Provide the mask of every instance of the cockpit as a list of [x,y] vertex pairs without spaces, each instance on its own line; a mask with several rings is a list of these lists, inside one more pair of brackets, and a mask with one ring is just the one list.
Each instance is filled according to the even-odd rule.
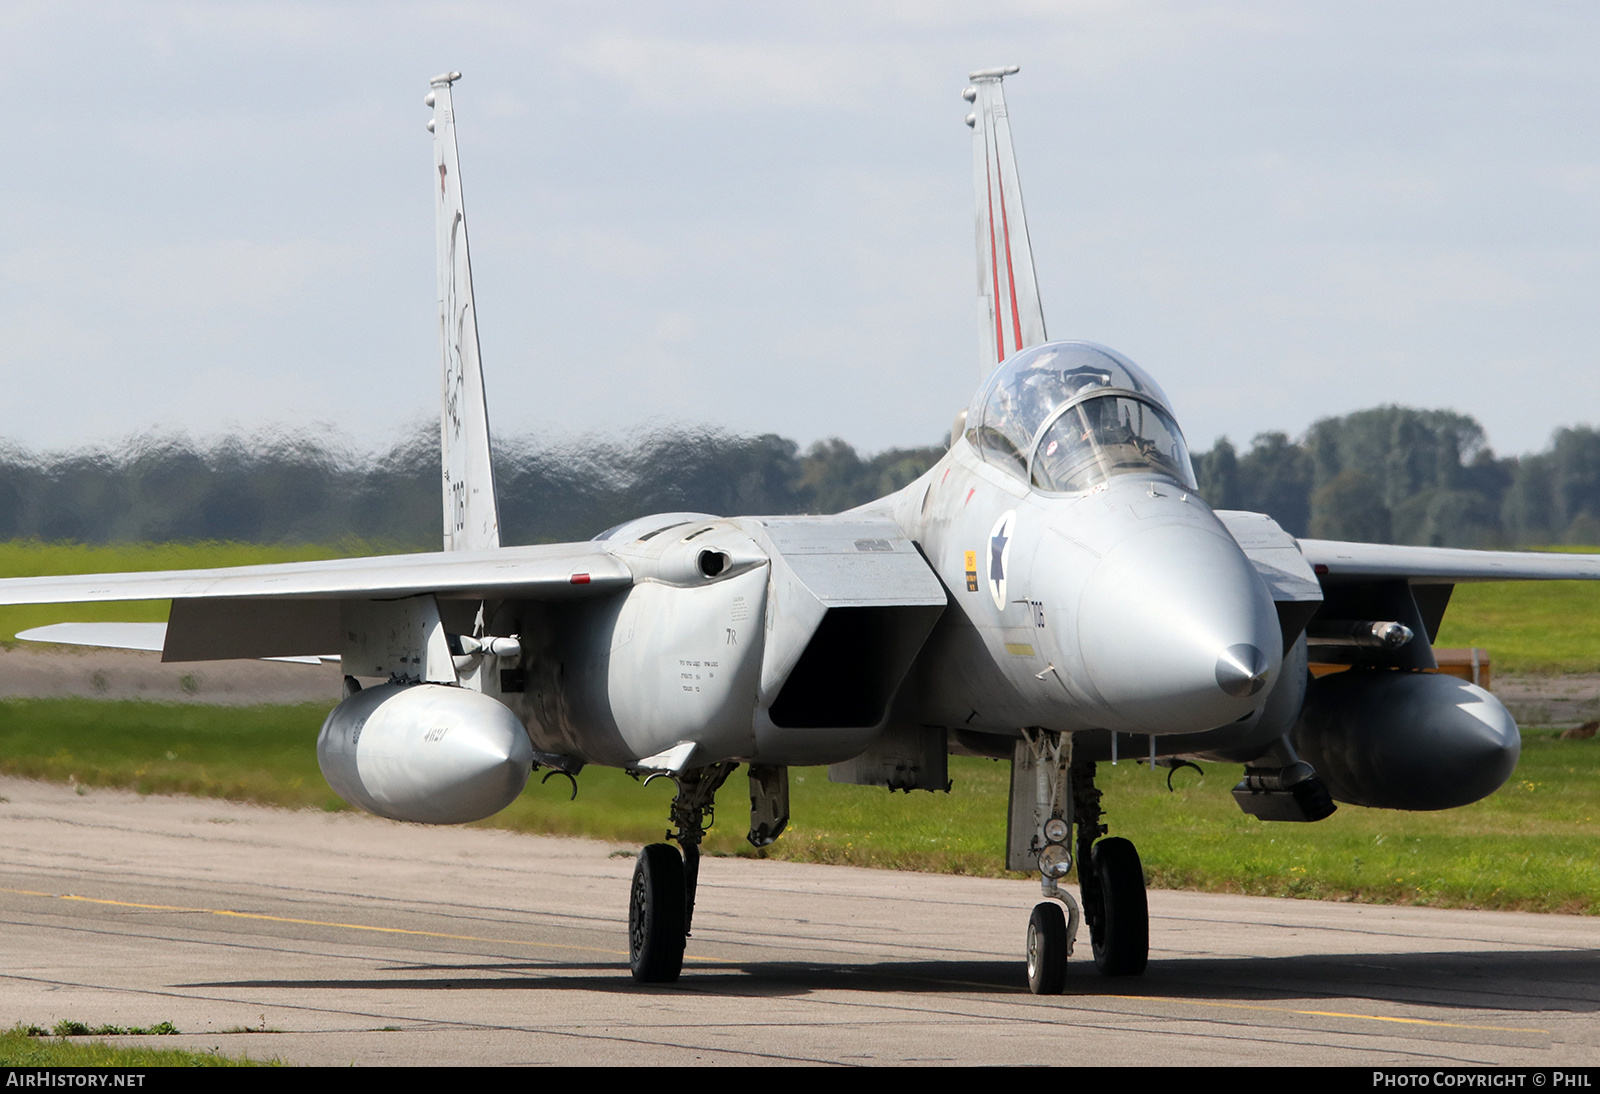
[[1169,404],[1162,390],[1133,362],[1106,347],[1084,342],[1060,342],[1030,348],[1005,361],[983,386],[968,412],[967,438],[984,460],[1049,493],[1084,492],[1116,475],[1141,472],[1171,477],[1190,489],[1195,489],[1194,473],[1182,434],[1167,408]]

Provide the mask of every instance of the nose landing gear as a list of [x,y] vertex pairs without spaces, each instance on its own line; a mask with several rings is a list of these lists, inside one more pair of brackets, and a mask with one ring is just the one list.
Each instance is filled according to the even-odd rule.
[[[1142,866],[1132,842],[1121,838],[1099,839],[1108,831],[1101,821],[1100,792],[1094,785],[1095,764],[1073,758],[1071,735],[1027,729],[1014,757],[1013,807],[1024,793],[1033,798],[1035,829],[1029,849],[1040,871],[1043,900],[1035,906],[1029,920],[1026,951],[1029,988],[1036,994],[1060,994],[1066,987],[1067,960],[1073,949],[1080,918],[1080,904],[1058,884],[1077,862],[1082,897],[1081,916],[1088,923],[1096,966],[1102,974],[1112,976],[1139,975],[1145,968],[1148,955],[1148,912]],[[1074,835],[1076,854],[1067,846]]]
[[[1078,904],[1058,883],[1072,868],[1073,856],[1068,846],[1074,809],[1067,774],[1071,765],[1072,737],[1042,730],[1024,730],[1024,741],[1015,749],[1013,771],[1013,811],[1028,796],[1033,800],[1033,834],[1024,857],[1030,857],[1040,872],[1043,900],[1032,910],[1027,931],[1027,971],[1030,990],[1037,994],[1060,994],[1065,988],[1068,959],[1072,951],[1081,916]],[[1013,824],[1021,819],[1013,812]]]

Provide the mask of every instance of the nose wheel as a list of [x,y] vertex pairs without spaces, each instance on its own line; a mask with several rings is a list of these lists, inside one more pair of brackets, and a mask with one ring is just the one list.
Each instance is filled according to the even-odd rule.
[[1070,948],[1068,928],[1062,905],[1054,901],[1042,901],[1033,908],[1027,931],[1027,971],[1030,990],[1035,994],[1053,995],[1063,993],[1066,984],[1067,962]]

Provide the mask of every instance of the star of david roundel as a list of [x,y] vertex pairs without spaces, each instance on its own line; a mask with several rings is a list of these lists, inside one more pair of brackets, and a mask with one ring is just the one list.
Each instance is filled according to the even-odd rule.
[[1016,512],[1010,509],[998,520],[991,533],[988,543],[988,587],[997,609],[1004,611],[1007,603],[1007,577]]

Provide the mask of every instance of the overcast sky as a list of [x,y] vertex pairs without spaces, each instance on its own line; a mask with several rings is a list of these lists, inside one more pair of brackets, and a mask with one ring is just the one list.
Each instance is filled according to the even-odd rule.
[[978,383],[968,106],[960,98],[968,69],[1020,63],[1006,87],[1050,334],[1116,346],[1158,377],[1195,449],[1382,403],[1452,408],[1478,417],[1502,453],[1541,449],[1556,425],[1600,421],[1600,63],[1600,4],[1580,3],[868,3],[20,4],[0,8],[0,51],[13,95],[0,256],[0,438],[50,450],[165,428],[201,434],[321,423],[358,446],[378,446],[437,411],[438,367],[427,81],[442,69],[463,71],[455,99],[491,420],[500,433],[622,433],[655,422],[693,422],[812,440],[836,434],[867,450],[936,441]]

